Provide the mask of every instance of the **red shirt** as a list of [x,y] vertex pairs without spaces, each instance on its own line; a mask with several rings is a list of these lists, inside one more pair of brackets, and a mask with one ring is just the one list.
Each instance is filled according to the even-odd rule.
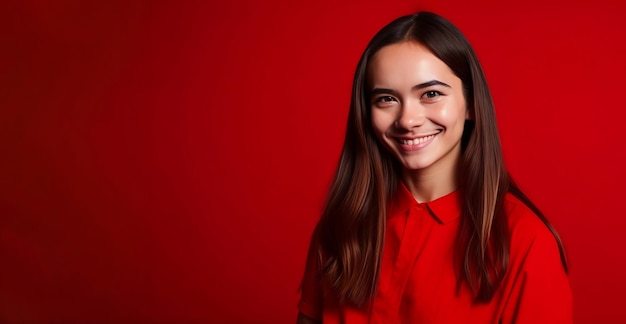
[[560,259],[558,246],[554,237],[544,224],[526,205],[510,194],[505,197],[505,204],[511,236],[510,257],[508,269],[499,289],[489,303],[474,303],[468,286],[464,283],[457,295],[457,272],[453,260],[454,245],[459,226],[460,209],[457,192],[452,193],[427,203],[418,203],[403,185],[389,208],[380,276],[376,294],[370,307],[359,309],[337,304],[315,277],[319,271],[315,253],[317,246],[311,247],[304,276],[301,299],[297,307],[306,316],[329,323],[501,323],[572,323],[572,299],[570,285]]

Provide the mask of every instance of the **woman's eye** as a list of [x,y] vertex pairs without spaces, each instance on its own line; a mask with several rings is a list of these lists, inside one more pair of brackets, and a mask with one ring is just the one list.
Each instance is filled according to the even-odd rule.
[[437,97],[441,95],[442,94],[438,91],[431,90],[433,91],[428,91],[423,94],[423,97],[428,99],[432,99]]
[[377,99],[377,102],[384,103],[388,103],[393,102],[396,100],[393,97],[389,96],[382,96]]

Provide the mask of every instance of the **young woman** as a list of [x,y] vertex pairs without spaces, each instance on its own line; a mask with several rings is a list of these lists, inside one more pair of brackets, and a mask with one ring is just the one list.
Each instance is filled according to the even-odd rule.
[[512,181],[504,165],[492,99],[482,69],[472,48],[460,31],[448,21],[432,13],[421,12],[394,20],[376,34],[367,47],[357,66],[345,140],[340,160],[322,216],[312,238],[299,303],[298,323],[496,323],[568,323],[572,321],[571,293],[561,240],[546,219]]

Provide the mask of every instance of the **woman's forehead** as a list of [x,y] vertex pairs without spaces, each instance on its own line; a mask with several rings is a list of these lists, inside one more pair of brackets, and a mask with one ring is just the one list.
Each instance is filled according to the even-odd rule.
[[426,46],[414,41],[405,41],[385,46],[373,55],[367,70],[367,75],[368,83],[372,87],[382,87],[405,86],[409,84],[418,84],[434,80],[439,80],[449,84],[453,83],[457,80],[460,81],[449,67],[429,50]]

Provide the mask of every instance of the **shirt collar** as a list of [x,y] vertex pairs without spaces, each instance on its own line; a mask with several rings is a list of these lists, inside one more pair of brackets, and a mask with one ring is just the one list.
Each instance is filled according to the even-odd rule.
[[429,212],[439,223],[444,224],[448,223],[460,217],[461,213],[460,203],[459,199],[460,197],[457,191],[454,191],[448,194],[426,203],[418,203],[410,192],[401,181],[391,201],[388,217],[401,214],[408,214],[412,207],[421,208],[426,208]]

